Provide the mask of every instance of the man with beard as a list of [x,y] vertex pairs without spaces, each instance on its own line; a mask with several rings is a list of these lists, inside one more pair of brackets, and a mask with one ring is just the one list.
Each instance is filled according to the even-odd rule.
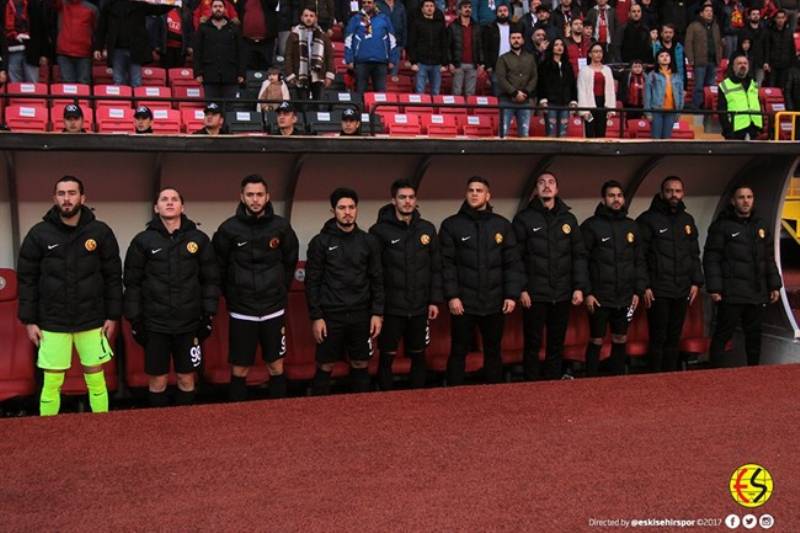
[[719,85],[719,94],[717,106],[718,111],[734,111],[739,113],[732,115],[720,112],[719,117],[723,135],[725,139],[734,140],[755,140],[763,127],[763,120],[758,85],[749,75],[749,61],[746,56],[740,54],[734,57],[732,71]]
[[373,0],[361,0],[362,10],[352,16],[347,25],[345,35],[345,59],[348,69],[356,71],[356,92],[362,94],[367,91],[370,79],[372,83],[372,90],[376,92],[385,92],[387,71],[399,62],[399,51],[391,22],[388,16],[378,11]]
[[286,380],[283,363],[286,352],[285,317],[289,289],[298,258],[298,240],[288,221],[274,213],[267,184],[261,175],[249,175],[242,180],[239,204],[235,215],[221,224],[212,241],[220,269],[220,276],[229,314],[229,361],[232,367],[229,397],[230,401],[244,401],[247,397],[246,379],[250,368],[254,364],[256,348],[260,344],[270,375],[269,385],[271,398],[281,398],[286,396]]
[[458,213],[445,219],[441,226],[439,235],[441,244],[443,289],[451,315],[451,352],[447,364],[447,384],[453,387],[464,383],[466,357],[472,342],[474,327],[480,328],[483,349],[485,381],[496,384],[502,380],[501,344],[505,315],[512,313],[524,285],[524,274],[512,225],[506,218],[492,212],[490,187],[487,179],[475,176],[468,179],[465,199]]
[[686,212],[684,202],[684,184],[678,176],[668,176],[662,181],[660,192],[653,198],[650,208],[638,217],[637,221],[641,234],[641,244],[648,269],[649,286],[644,293],[643,303],[648,311],[649,337],[649,362],[652,373],[679,370],[679,342],[687,307],[693,304],[703,283],[697,227],[692,216]]
[[647,275],[642,251],[640,234],[636,222],[628,216],[622,184],[612,180],[604,183],[601,190],[602,200],[594,214],[580,226],[589,260],[589,287],[585,302],[589,312],[590,338],[586,354],[586,370],[588,376],[597,376],[599,368],[599,356],[608,325],[612,333],[611,370],[612,374],[620,375],[625,373],[626,346],[628,323],[638,305],[640,296],[647,286]]
[[391,390],[393,383],[392,365],[397,352],[400,339],[404,340],[405,353],[411,361],[410,388],[424,387],[426,378],[425,351],[429,320],[435,320],[440,312],[437,305],[442,301],[441,286],[441,261],[438,238],[433,224],[421,218],[417,209],[416,187],[406,180],[397,180],[391,186],[392,201],[380,210],[377,223],[369,229],[380,245],[384,280],[385,306],[383,326],[379,340],[379,383],[382,390]]
[[317,24],[317,12],[311,7],[304,7],[301,17],[300,23],[292,28],[287,40],[284,67],[285,80],[292,93],[292,98],[296,100],[321,100],[323,89],[329,87],[335,78],[334,51],[329,37]]
[[748,15],[747,24],[739,32],[739,36],[738,40],[740,44],[746,39],[750,40],[751,46],[749,52],[753,62],[755,80],[762,86],[765,74],[763,67],[766,60],[765,54],[766,50],[767,30],[761,20],[761,10],[757,7],[750,7],[748,10]]
[[752,188],[746,185],[739,185],[732,192],[730,204],[710,227],[705,245],[703,261],[707,284],[707,290],[716,306],[716,323],[710,347],[710,357],[713,367],[723,366],[724,347],[731,338],[736,327],[741,324],[744,335],[747,362],[749,366],[759,365],[761,348],[761,327],[766,304],[778,302],[782,282],[774,257],[775,242],[769,223],[754,212],[754,196]]
[[523,311],[525,345],[523,355],[523,364],[526,380],[534,380],[539,378],[539,353],[543,339],[543,330],[547,328],[546,353],[543,371],[544,379],[557,379],[562,376],[563,349],[571,306],[581,305],[588,286],[588,278],[585,249],[577,220],[568,207],[558,195],[558,183],[554,174],[546,171],[537,178],[535,196],[527,207],[515,216],[513,224],[527,273],[527,282],[520,298]]
[[501,4],[497,6],[497,16],[495,21],[487,25],[481,29],[481,37],[484,48],[483,60],[486,71],[491,74],[492,88],[496,97],[500,91],[495,73],[495,67],[499,57],[511,50],[510,40],[510,36],[512,28],[521,31],[516,24],[512,24],[509,18],[509,6]]
[[200,369],[202,361],[202,341],[210,335],[213,316],[216,312],[219,295],[219,271],[210,240],[184,213],[183,196],[171,186],[159,190],[154,207],[155,215],[145,230],[135,236],[126,254],[124,274],[125,291],[124,300],[126,318],[130,321],[134,338],[145,349],[145,371],[149,377],[149,402],[152,407],[168,406],[167,388],[171,357],[177,377],[178,388],[175,399],[177,405],[191,405],[195,396],[195,373]]
[[334,365],[346,351],[349,359],[352,392],[366,392],[369,388],[368,362],[373,352],[373,340],[380,334],[384,309],[384,287],[380,249],[376,238],[356,226],[358,210],[358,194],[351,189],[337,188],[330,196],[331,209],[334,216],[325,223],[321,232],[311,240],[308,246],[305,283],[313,336],[317,343],[316,358],[318,365],[312,388],[313,395],[329,394],[331,374]]
[[244,83],[245,68],[242,60],[240,35],[237,26],[225,16],[226,8],[224,0],[212,0],[211,8],[212,14],[211,18],[200,25],[195,36],[195,42],[193,55],[194,61],[194,74],[197,80],[203,84],[206,99],[210,101],[221,99],[233,99],[236,95],[237,85]]
[[498,59],[496,67],[496,79],[501,104],[509,106],[503,109],[503,120],[501,124],[501,137],[505,137],[513,117],[516,118],[518,137],[527,137],[529,133],[529,127],[532,110],[530,106],[535,104],[535,92],[538,78],[536,61],[533,55],[523,51],[523,34],[521,29],[515,28],[510,34],[510,51],[504,54]]
[[39,223],[30,230],[22,243],[18,263],[19,304],[18,317],[26,327],[28,337],[38,348],[37,366],[43,370],[43,382],[40,399],[40,415],[58,415],[65,372],[71,367],[73,344],[80,357],[92,412],[108,412],[108,395],[102,366],[114,356],[107,340],[112,337],[122,310],[121,266],[117,241],[111,229],[97,219],[85,204],[86,199],[82,182],[74,176],[64,176],[56,182],[54,189],[54,205]]
[[672,63],[675,73],[681,80],[685,80],[685,55],[683,45],[679,42],[675,40],[675,27],[671,24],[663,24],[659,38],[653,45],[653,56],[657,58],[659,51],[663,49],[669,51],[672,57]]
[[630,8],[628,22],[618,29],[618,35],[615,40],[615,46],[618,46],[618,50],[615,56],[621,58],[623,62],[628,63],[638,60],[644,63],[648,63],[652,62],[653,54],[650,37],[650,28],[647,27],[642,19],[642,6],[638,4],[632,4]]

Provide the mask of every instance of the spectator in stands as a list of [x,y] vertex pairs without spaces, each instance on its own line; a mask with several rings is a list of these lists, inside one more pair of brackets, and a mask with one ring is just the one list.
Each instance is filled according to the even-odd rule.
[[242,60],[242,52],[239,31],[236,25],[225,16],[225,4],[223,0],[211,0],[212,15],[210,19],[202,23],[195,36],[194,55],[194,74],[197,80],[203,84],[206,99],[210,101],[235,98],[238,85],[244,83],[245,67]]
[[752,43],[749,38],[740,38],[738,49],[730,56],[726,75],[731,73],[733,65],[733,59],[738,56],[741,55],[748,59],[748,75],[754,79],[755,79],[755,64],[752,49]]
[[781,9],[776,14],[773,23],[767,31],[766,42],[764,71],[769,74],[769,87],[780,87],[785,86],[788,70],[794,61],[796,53],[792,28],[788,24],[787,12]]
[[747,24],[740,30],[739,41],[750,40],[751,46],[749,51],[755,80],[762,86],[765,74],[763,67],[766,62],[766,47],[767,31],[761,20],[760,10],[756,7],[751,7],[748,12]]
[[533,51],[531,52],[537,65],[541,64],[546,58],[548,50],[552,41],[548,40],[546,32],[543,28],[536,28],[532,36]]
[[576,18],[572,20],[570,36],[566,40],[567,46],[565,55],[569,60],[573,70],[573,76],[576,80],[581,66],[586,64],[589,48],[592,43],[590,38],[586,38],[583,34],[584,24],[580,18]]
[[334,217],[327,221],[319,234],[311,240],[308,247],[305,284],[313,337],[317,343],[316,357],[317,368],[312,387],[313,395],[329,394],[331,374],[334,364],[347,352],[349,362],[352,392],[367,392],[370,381],[367,366],[373,350],[373,340],[380,336],[384,303],[384,285],[380,249],[376,238],[360,229],[356,224],[358,211],[358,195],[354,190],[339,188],[331,194],[330,201]]
[[441,87],[441,73],[450,62],[448,47],[447,29],[442,12],[437,10],[434,0],[421,0],[421,15],[412,19],[409,24],[408,33],[408,57],[411,68],[416,74],[416,83],[415,92],[419,94],[425,93],[427,84],[430,83],[431,95],[439,95]]
[[[391,22],[395,37],[398,57],[402,57],[402,52],[407,46],[407,32],[408,16],[406,8],[402,0],[378,0],[376,5],[379,11],[388,16]],[[400,60],[392,66],[390,74],[393,77],[397,77],[399,72],[400,64]]]
[[34,83],[39,81],[39,65],[46,65],[51,48],[50,38],[46,18],[45,6],[41,0],[7,0],[3,5],[5,40],[3,55],[7,55],[7,64],[8,76],[11,82],[25,82]]
[[733,52],[738,48],[738,38],[740,31],[745,27],[745,8],[740,0],[722,0],[722,5],[720,21],[721,33],[723,41],[723,53],[725,58],[730,57]]
[[[193,11],[192,18],[193,29],[197,31],[201,25],[210,19],[212,15],[212,0],[200,0],[196,4],[196,6]],[[233,3],[225,0],[225,16],[234,23],[239,24],[240,22],[236,8]]]
[[266,102],[259,103],[257,107],[257,111],[271,111],[275,109],[280,102],[292,99],[290,93],[288,86],[282,78],[282,75],[279,68],[271,67],[267,73],[267,78],[262,84],[259,91],[258,99]]
[[593,216],[582,223],[581,230],[588,257],[589,289],[585,301],[589,312],[590,336],[585,358],[587,377],[597,376],[599,369],[599,355],[608,326],[610,325],[612,345],[610,363],[611,373],[617,375],[625,374],[626,345],[628,324],[648,283],[640,231],[635,221],[628,217],[623,188],[619,182],[612,180],[604,183],[601,189],[602,199]]
[[475,94],[478,75],[483,69],[483,49],[481,28],[471,19],[472,5],[471,0],[459,0],[459,18],[448,27],[448,43],[450,63],[449,68],[453,75],[452,95],[458,95],[471,96]]
[[[645,79],[644,68],[641,60],[636,59],[631,62],[631,68],[623,75],[619,85],[619,98],[622,102],[624,107],[628,108],[641,109],[644,107],[645,90]],[[625,113],[624,120],[642,118],[642,112],[629,111]]]
[[608,55],[609,61],[613,62],[615,60],[612,46],[614,37],[617,33],[617,21],[615,11],[609,7],[608,0],[597,0],[595,5],[589,11],[584,22],[585,25],[591,25],[593,32],[592,37],[594,41],[602,45],[604,55]]
[[531,107],[536,104],[536,88],[538,79],[537,66],[534,57],[523,50],[523,32],[517,27],[510,35],[510,51],[502,55],[498,60],[496,68],[496,74],[501,105],[507,106],[503,109],[503,119],[501,125],[501,137],[506,137],[513,116],[516,118],[518,137],[528,137],[529,127],[532,112]]
[[134,128],[136,134],[152,134],[153,132],[152,126],[153,120],[153,113],[147,106],[138,106],[134,113]]
[[289,290],[297,263],[299,246],[297,236],[287,220],[275,214],[267,183],[261,175],[247,175],[241,182],[239,203],[234,215],[223,222],[213,236],[212,242],[220,271],[220,277],[229,315],[228,355],[231,366],[229,401],[245,401],[247,397],[246,377],[255,361],[256,350],[259,345],[270,375],[269,390],[271,399],[286,397],[286,377],[284,373],[284,357],[286,353],[285,320]]
[[330,87],[335,77],[334,52],[329,36],[317,25],[317,15],[311,8],[305,7],[301,16],[301,23],[293,27],[287,41],[284,65],[286,83],[290,86],[294,100],[322,100],[323,89]]
[[339,136],[361,136],[361,118],[359,113],[355,109],[348,107],[342,112],[341,125],[341,130]]
[[648,314],[649,336],[649,363],[651,372],[667,372],[679,370],[679,343],[687,307],[693,305],[703,284],[703,278],[698,240],[698,231],[693,218],[686,210],[684,203],[684,183],[678,176],[668,176],[662,181],[659,193],[654,196],[649,209],[636,218],[642,239],[640,243],[648,270],[648,284],[643,296],[643,302]]
[[[330,39],[333,34],[332,26],[333,27],[335,20],[335,4],[334,0],[303,0],[302,9],[310,8],[317,16],[317,22],[319,26],[326,34]],[[301,18],[302,16],[302,10],[301,11]]]
[[719,117],[723,135],[728,140],[755,140],[763,127],[763,123],[758,84],[748,75],[749,63],[746,56],[740,55],[734,58],[732,70],[728,76],[720,83],[717,104],[717,109],[722,112],[727,111],[740,112],[734,115],[720,112]]
[[501,342],[504,328],[505,315],[512,313],[525,283],[525,275],[512,225],[507,219],[493,212],[489,182],[484,177],[474,176],[468,180],[465,200],[458,213],[443,220],[439,234],[442,251],[443,290],[451,315],[451,351],[447,364],[447,386],[463,385],[465,375],[465,360],[472,344],[474,329],[479,328],[482,339],[485,381],[489,383],[496,383],[502,380]]
[[107,58],[113,71],[114,84],[136,87],[142,85],[141,65],[150,63],[153,57],[146,26],[146,17],[164,15],[173,8],[167,5],[157,5],[135,0],[109,0],[102,5],[96,38],[94,43],[95,49],[94,56],[96,60]]
[[551,12],[549,7],[543,4],[537,7],[537,16],[538,20],[534,27],[534,32],[538,29],[544,30],[547,40],[552,41],[559,33],[557,29],[553,24],[551,18]]
[[506,16],[510,21],[510,4],[509,0],[476,0],[476,5],[473,14],[473,19],[481,26],[485,26],[493,23],[499,14],[497,9],[503,6],[506,8]]
[[381,254],[385,300],[383,325],[378,343],[380,353],[378,377],[381,390],[392,390],[394,378],[392,365],[397,354],[400,340],[404,340],[404,353],[412,361],[409,379],[411,389],[424,387],[427,375],[425,360],[426,339],[429,321],[437,318],[439,314],[438,304],[443,303],[440,248],[435,226],[421,217],[417,208],[416,188],[410,181],[398,180],[391,185],[391,202],[380,209],[377,222],[368,230],[376,239]]
[[672,69],[672,55],[668,50],[664,49],[658,52],[656,59],[658,67],[647,75],[644,93],[644,109],[667,111],[663,113],[657,112],[650,113],[651,127],[651,136],[655,139],[669,139],[672,135],[673,127],[684,104],[684,90],[683,79]]
[[642,10],[642,22],[650,31],[659,29],[659,17],[658,12],[652,0],[640,0],[640,6]]
[[[279,0],[239,0],[236,4],[236,10],[241,21],[241,44],[244,67],[248,70],[265,70],[273,65],[273,55],[275,48],[276,37],[279,29],[279,14],[275,12]],[[285,1],[279,4],[290,4]]]
[[219,269],[210,239],[184,213],[183,196],[175,188],[165,187],[158,192],[154,206],[155,215],[144,230],[134,237],[126,254],[124,268],[125,295],[124,300],[125,316],[130,321],[134,340],[145,349],[145,371],[148,376],[149,403],[153,407],[164,407],[170,403],[166,392],[171,360],[177,377],[176,405],[188,405],[194,402],[196,373],[202,366],[202,343],[210,334],[220,295]]
[[91,67],[93,48],[93,38],[98,25],[99,13],[97,6],[88,0],[56,0],[53,5],[57,13],[57,34],[55,38],[57,61],[60,68],[61,82],[91,84]]
[[374,0],[361,0],[362,9],[350,19],[346,29],[345,46],[345,61],[349,69],[355,70],[356,78],[356,91],[362,94],[367,91],[370,80],[372,83],[372,90],[376,92],[385,92],[387,71],[392,69],[399,61],[399,53],[390,19],[376,9]]
[[[798,56],[789,70],[786,84],[783,89],[784,93],[785,105],[787,111],[800,111],[800,56]],[[800,122],[798,122],[796,128],[800,131]],[[800,120],[799,118],[795,120]]]
[[761,348],[761,325],[767,303],[775,303],[780,299],[781,277],[774,258],[775,242],[771,225],[757,214],[754,207],[755,198],[752,187],[739,184],[732,193],[730,205],[722,212],[709,229],[704,251],[703,262],[706,278],[707,290],[716,306],[716,326],[713,333],[709,352],[712,366],[719,367],[724,366],[723,361],[725,346],[731,338],[737,326],[741,325],[744,334],[747,362],[749,366],[759,365]]
[[704,89],[715,85],[717,66],[722,58],[722,42],[719,28],[714,19],[714,12],[711,4],[707,3],[702,7],[698,19],[690,24],[686,33],[685,47],[686,57],[690,66],[694,67],[694,78],[695,82],[691,105],[693,109],[699,109],[704,102]]
[[602,138],[606,134],[606,119],[614,116],[614,112],[607,112],[606,107],[616,107],[616,98],[613,75],[609,67],[603,63],[604,49],[603,45],[595,42],[590,48],[589,53],[590,63],[579,72],[577,87],[579,108],[594,108],[592,112],[584,110],[580,112],[585,121],[586,136],[592,138]]
[[64,133],[86,133],[84,126],[84,118],[82,110],[80,106],[75,104],[69,104],[64,107],[63,116],[64,127],[62,131]]
[[618,36],[615,40],[615,45],[617,49],[615,57],[621,58],[622,62],[627,63],[631,63],[635,60],[648,63],[652,62],[652,47],[650,37],[650,28],[644,25],[642,18],[642,9],[640,5],[636,4],[632,4],[630,8],[628,22],[618,28]]
[[557,8],[555,8],[551,15],[551,23],[555,30],[556,37],[563,37],[569,34],[572,21],[580,18],[580,10],[573,4],[572,0],[559,0],[559,4]]
[[[538,85],[537,92],[540,98],[539,106],[545,108],[549,106],[562,107],[577,107],[577,90],[576,79],[568,56],[564,39],[556,38],[548,51],[547,59],[538,67]],[[550,137],[565,137],[570,114],[567,109],[557,110],[547,109],[545,113],[546,119],[546,134]]]
[[662,26],[659,40],[653,45],[653,58],[657,57],[658,52],[663,49],[669,51],[672,56],[671,64],[673,71],[681,80],[685,80],[685,57],[684,48],[682,44],[674,39],[676,34],[675,27],[671,24],[667,23]]
[[556,176],[547,171],[537,176],[535,193],[527,208],[519,212],[514,218],[513,225],[526,270],[527,281],[520,297],[523,313],[524,335],[523,368],[526,380],[539,379],[539,354],[544,338],[543,331],[547,329],[546,354],[541,377],[550,380],[562,377],[563,350],[571,307],[581,305],[588,287],[587,258],[580,229],[576,218],[558,194],[558,182]]
[[278,16],[277,61],[280,62],[285,53],[285,47],[291,28],[296,24],[300,17],[301,9],[301,2],[298,0],[287,0],[289,1],[278,2]]
[[221,107],[214,102],[207,104],[204,110],[204,127],[194,132],[195,135],[219,135],[229,133],[224,118]]
[[524,37],[526,50],[530,51],[528,44],[531,40],[532,33],[538,22],[537,8],[542,4],[541,0],[531,0],[529,4],[528,3],[529,9],[522,17],[517,20],[517,23],[522,26]]
[[659,20],[662,26],[668,24],[672,25],[675,32],[675,42],[683,42],[683,39],[687,25],[688,6],[686,4],[685,0],[661,0],[659,3]]
[[187,5],[181,8],[173,8],[167,13],[158,17],[148,17],[149,32],[153,41],[153,48],[157,55],[161,66],[166,69],[184,67],[187,56],[193,54],[192,41],[194,33],[191,20],[191,12]]
[[18,317],[25,326],[28,337],[38,349],[37,367],[44,371],[39,407],[41,416],[57,415],[60,409],[61,391],[66,372],[71,366],[73,346],[80,357],[92,412],[108,412],[108,395],[102,366],[114,356],[108,340],[113,337],[122,312],[121,266],[117,241],[110,227],[96,219],[91,209],[85,206],[86,198],[83,183],[75,176],[63,176],[54,185],[53,205],[41,221],[29,231],[20,248],[17,271],[19,300]]
[[294,106],[289,101],[284,101],[276,108],[276,117],[278,129],[278,133],[281,137],[303,135],[303,132],[297,128],[297,122],[298,120]]
[[510,50],[510,36],[512,29],[519,31],[519,26],[511,23],[509,19],[509,13],[508,6],[504,5],[499,5],[497,11],[497,15],[496,20],[481,29],[481,37],[484,48],[483,58],[487,72],[491,75],[492,89],[495,96],[499,96],[499,90],[495,71],[495,67],[499,57]]

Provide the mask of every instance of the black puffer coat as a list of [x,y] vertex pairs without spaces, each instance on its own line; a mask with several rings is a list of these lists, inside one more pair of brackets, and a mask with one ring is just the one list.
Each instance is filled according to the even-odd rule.
[[26,324],[35,324],[44,330],[54,332],[78,332],[101,327],[104,321],[120,319],[122,309],[122,272],[117,241],[111,229],[104,223],[96,220],[90,209],[82,206],[78,226],[68,226],[61,221],[58,208],[54,206],[28,233],[21,246],[18,264],[19,305],[18,314],[20,321]]
[[627,216],[627,210],[614,211],[601,203],[596,209],[595,214],[580,226],[588,256],[590,289],[589,294],[593,295],[603,306],[616,308],[629,306],[634,293],[641,296],[648,285],[647,274],[640,233],[636,222]]
[[728,206],[719,216],[709,229],[704,251],[703,261],[706,277],[706,292],[722,294],[723,302],[734,304],[766,304],[769,300],[769,291],[781,289],[782,283],[774,258],[774,241],[770,225],[754,213],[749,218],[741,218],[737,216],[732,206]]
[[442,249],[444,297],[448,300],[455,298],[461,299],[466,314],[489,315],[501,312],[505,299],[517,300],[525,283],[525,276],[514,232],[511,223],[503,217],[492,212],[490,207],[483,211],[475,211],[465,201],[458,213],[444,220],[441,226],[439,236]]
[[220,268],[220,275],[228,309],[233,312],[251,316],[265,316],[286,308],[288,289],[292,281],[298,258],[298,239],[287,220],[274,214],[271,202],[265,206],[264,216],[257,218],[248,212],[246,206],[240,203],[234,216],[222,223],[213,238],[213,245]]
[[141,323],[147,331],[163,333],[189,333],[198,329],[204,317],[216,314],[219,295],[219,270],[212,246],[207,236],[197,228],[194,222],[182,215],[180,228],[170,235],[160,218],[156,217],[147,225],[147,229],[135,236],[127,252],[124,271],[125,293],[124,297],[125,315],[132,323]]
[[428,305],[442,302],[440,247],[435,226],[428,221],[421,218],[418,211],[414,211],[410,223],[406,223],[398,219],[393,204],[388,204],[379,211],[377,223],[370,228],[370,234],[375,236],[380,246],[384,280],[385,306],[385,314],[408,317],[426,314]]
[[534,302],[558,302],[570,300],[574,290],[586,291],[588,287],[588,277],[586,255],[583,240],[577,220],[565,203],[557,196],[553,210],[547,210],[538,198],[534,198],[527,208],[517,214],[514,219],[513,224],[527,276],[526,289]]

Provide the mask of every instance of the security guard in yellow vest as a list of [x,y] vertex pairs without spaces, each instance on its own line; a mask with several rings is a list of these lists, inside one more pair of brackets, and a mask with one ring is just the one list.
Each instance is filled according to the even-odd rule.
[[729,140],[748,140],[755,139],[763,127],[763,120],[759,98],[759,88],[757,82],[748,75],[749,61],[745,55],[737,55],[733,60],[732,73],[719,84],[719,95],[717,107],[718,111],[734,111],[743,112],[750,111],[750,114],[731,114],[723,113],[719,115],[723,136]]

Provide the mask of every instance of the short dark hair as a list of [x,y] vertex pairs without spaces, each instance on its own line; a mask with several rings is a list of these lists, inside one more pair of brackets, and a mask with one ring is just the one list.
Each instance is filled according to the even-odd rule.
[[618,188],[624,192],[624,189],[621,183],[615,180],[609,180],[604,182],[601,188],[601,196],[605,198],[608,189],[613,188]]
[[420,7],[424,6],[424,4],[429,2],[434,4],[435,7],[435,1],[433,0],[422,0],[420,3]]
[[314,13],[315,15],[317,14],[317,10],[315,6],[311,6],[307,5],[308,6],[304,6],[301,12],[302,15],[302,12],[307,10]]
[[404,179],[398,179],[392,183],[390,190],[392,199],[394,198],[399,190],[405,188],[409,188],[413,190],[416,195],[417,187],[408,180]]
[[160,188],[155,197],[154,204],[157,204],[161,194],[165,191],[172,190],[176,192],[182,204],[186,203],[182,194],[176,187],[170,186],[165,186]]
[[660,191],[662,191],[663,193],[664,188],[667,183],[672,181],[676,181],[680,182],[682,186],[684,186],[684,182],[683,182],[682,178],[679,177],[674,175],[669,175],[664,178],[661,183],[660,187]]
[[658,57],[663,54],[667,54],[670,58],[670,62],[667,66],[667,69],[671,72],[675,72],[674,60],[673,53],[669,50],[665,48],[661,48],[655,55],[656,65],[660,68],[658,65]]
[[670,23],[666,23],[662,24],[662,31],[663,33],[663,29],[668,28],[674,30],[672,31],[676,31],[676,28],[674,24]]
[[747,183],[743,183],[735,186],[732,191],[730,196],[732,200],[733,199],[735,198],[737,192],[741,189],[748,189],[752,192],[754,193],[753,187],[749,184]]
[[786,10],[782,8],[781,8],[776,11],[775,16],[780,15],[778,14],[783,14],[783,15],[788,17],[788,14]]
[[70,175],[64,175],[54,183],[54,193],[59,183],[73,182],[78,184],[79,192],[82,196],[84,193],[84,186],[82,181],[78,178],[74,176]]
[[473,176],[469,178],[468,179],[466,184],[468,188],[470,184],[475,183],[480,183],[484,185],[489,189],[490,189],[490,185],[489,180],[485,178],[480,176]]
[[554,172],[548,171],[542,171],[537,177],[535,183],[539,184],[538,183],[539,179],[547,175],[552,176],[555,180],[558,185],[558,179]]
[[748,16],[752,11],[756,11],[760,13],[761,9],[757,7],[753,6],[754,7],[750,7],[747,11]]
[[241,182],[241,190],[244,191],[245,187],[250,184],[262,184],[267,191],[269,190],[267,183],[261,175],[257,174],[252,174],[243,178]]
[[[218,2],[224,3],[222,4],[225,5],[225,0],[211,0],[211,3],[208,5],[213,5],[213,3]],[[226,7],[227,9],[227,6]]]
[[330,201],[331,207],[335,209],[336,206],[341,199],[346,198],[351,198],[357,206],[359,201],[358,194],[353,189],[341,187],[336,189],[331,193],[330,197]]

